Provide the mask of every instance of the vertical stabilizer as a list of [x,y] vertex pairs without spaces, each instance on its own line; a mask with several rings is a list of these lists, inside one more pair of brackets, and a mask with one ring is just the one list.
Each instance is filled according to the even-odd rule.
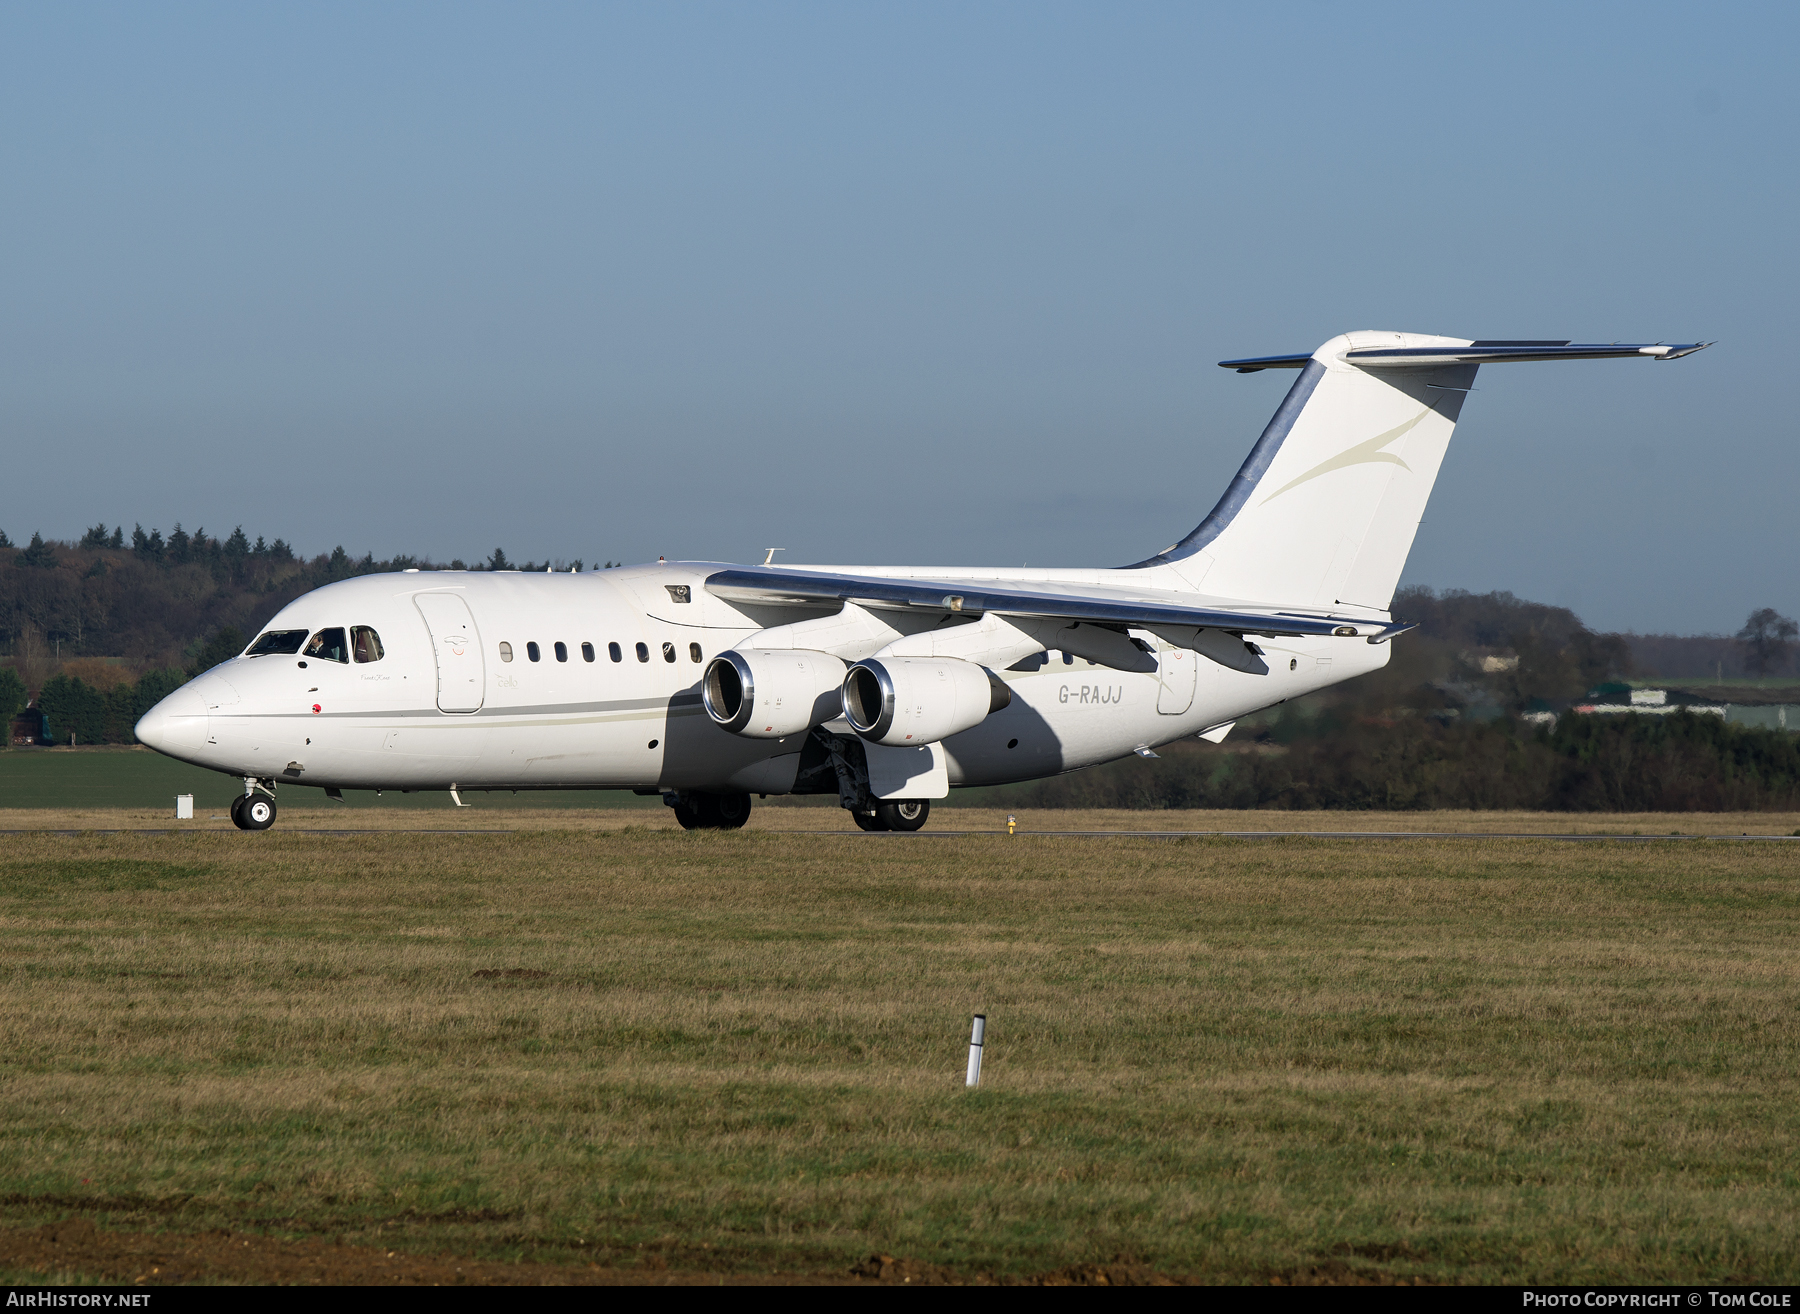
[[[1383,348],[1468,347],[1467,340],[1398,333],[1359,332],[1335,338],[1315,351],[1218,505],[1190,535],[1142,565],[1167,565],[1197,591],[1218,597],[1311,606],[1356,605],[1384,610],[1389,606],[1477,365],[1458,362],[1370,370],[1344,360],[1346,352]],[[1291,358],[1272,358],[1266,368],[1298,363]]]

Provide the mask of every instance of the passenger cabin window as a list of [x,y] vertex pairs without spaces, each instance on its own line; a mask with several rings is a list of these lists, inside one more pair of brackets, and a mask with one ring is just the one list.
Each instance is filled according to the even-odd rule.
[[691,659],[694,663],[699,663],[702,659],[702,653],[701,646],[696,642],[689,643],[689,651]]
[[676,660],[676,652],[673,643],[665,641],[662,645],[664,660],[669,663],[674,663]]
[[539,662],[541,658],[541,652],[538,644],[533,641],[526,644],[528,659],[534,663]]
[[557,641],[554,645],[554,654],[558,662],[566,662],[568,659],[568,650],[566,644],[561,641]]
[[649,653],[647,645],[641,641],[634,645],[639,662],[649,662]]
[[254,657],[264,655],[289,655],[299,652],[307,637],[308,632],[304,630],[267,631],[246,649],[244,656]]
[[499,645],[499,654],[502,661],[510,663],[513,659],[513,649],[509,642],[503,641]]
[[617,663],[622,661],[622,652],[620,646],[617,642],[610,642],[608,646],[609,655],[612,662]]
[[596,657],[595,648],[591,642],[582,642],[581,647],[582,654],[584,661],[591,663],[595,661]]
[[304,656],[346,663],[350,660],[344,628],[339,627],[320,630],[315,634],[304,650]]
[[365,626],[357,626],[351,628],[351,646],[354,659],[358,664],[377,662],[383,658],[384,650],[378,634],[373,628]]

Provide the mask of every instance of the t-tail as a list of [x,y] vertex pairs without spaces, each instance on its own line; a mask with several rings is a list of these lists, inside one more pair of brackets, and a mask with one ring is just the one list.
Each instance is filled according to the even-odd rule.
[[1275,368],[1299,369],[1299,376],[1218,504],[1188,536],[1137,567],[1165,567],[1193,590],[1217,597],[1321,607],[1356,606],[1385,611],[1390,604],[1465,399],[1483,363],[1627,357],[1671,360],[1711,344],[1574,344],[1566,341],[1466,340],[1415,334],[1365,331],[1335,337],[1310,355],[1264,357],[1219,362],[1243,373]]

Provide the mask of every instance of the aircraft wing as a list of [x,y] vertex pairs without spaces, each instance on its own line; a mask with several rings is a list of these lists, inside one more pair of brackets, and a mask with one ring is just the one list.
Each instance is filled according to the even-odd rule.
[[976,616],[989,612],[1004,616],[1049,618],[1110,626],[1188,626],[1215,629],[1238,635],[1366,637],[1378,643],[1415,627],[1412,623],[1332,616],[1318,611],[1199,606],[1092,592],[1048,592],[1010,587],[1002,582],[914,579],[773,567],[724,567],[706,577],[705,589],[724,600],[779,605],[835,606],[847,602],[878,609],[913,609]]

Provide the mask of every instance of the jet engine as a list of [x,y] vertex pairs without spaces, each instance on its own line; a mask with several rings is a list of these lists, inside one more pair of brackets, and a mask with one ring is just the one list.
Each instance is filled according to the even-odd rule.
[[888,746],[919,746],[940,740],[973,727],[1011,702],[1011,692],[1003,682],[979,665],[958,659],[916,659],[889,657],[881,660],[870,658],[852,665],[842,684],[842,712],[853,729],[867,741]]
[[841,660],[819,651],[752,649],[726,651],[709,662],[702,684],[703,703],[709,717],[726,730],[746,737],[776,739],[801,732],[840,715],[839,691],[846,667]]

